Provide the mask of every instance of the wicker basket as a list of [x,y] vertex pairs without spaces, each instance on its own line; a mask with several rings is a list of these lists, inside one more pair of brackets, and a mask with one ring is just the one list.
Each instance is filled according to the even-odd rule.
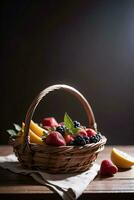
[[34,99],[27,112],[25,120],[24,139],[23,145],[16,140],[12,142],[15,154],[23,167],[33,169],[37,169],[45,171],[51,173],[70,173],[81,172],[86,170],[90,168],[95,160],[96,160],[98,153],[104,149],[104,144],[106,143],[106,139],[103,135],[102,138],[99,142],[95,143],[87,144],[83,146],[61,146],[57,147],[44,144],[44,145],[35,144],[29,142],[29,136],[28,138],[30,122],[37,106],[42,99],[44,97],[49,93],[55,90],[61,89],[70,93],[74,95],[81,103],[82,104],[87,115],[89,126],[90,127],[96,130],[97,130],[97,128],[93,112],[90,105],[80,92],[79,92],[75,89],[67,85],[54,85],[47,88],[40,92],[36,98]]

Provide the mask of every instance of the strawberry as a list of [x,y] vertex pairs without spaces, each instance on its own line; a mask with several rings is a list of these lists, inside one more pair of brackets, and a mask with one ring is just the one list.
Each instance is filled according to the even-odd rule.
[[90,128],[87,128],[86,131],[88,137],[89,137],[93,136],[97,134],[95,130]]
[[49,127],[57,127],[58,125],[58,124],[55,118],[53,117],[47,117],[49,118],[44,118],[42,121],[43,126],[46,127],[44,126]]
[[84,129],[80,129],[79,131],[78,129],[77,135],[84,136],[88,136],[86,131]]
[[99,174],[102,176],[111,176],[117,172],[118,172],[118,168],[109,160],[103,160],[101,164],[100,170]]
[[51,131],[50,133],[49,131],[49,134],[45,140],[46,144],[56,146],[65,146],[66,144],[65,140],[61,134],[59,132],[55,131]]
[[64,138],[66,142],[66,144],[70,144],[73,140],[74,142],[74,138],[70,135],[68,134],[64,134]]
[[64,122],[60,122],[59,125],[60,126],[64,126]]

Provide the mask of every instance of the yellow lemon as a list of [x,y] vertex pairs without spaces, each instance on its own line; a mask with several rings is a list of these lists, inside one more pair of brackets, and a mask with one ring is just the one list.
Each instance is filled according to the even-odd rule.
[[114,148],[113,147],[111,154],[111,159],[112,161],[117,167],[122,168],[129,168],[134,165],[134,157],[133,157],[126,153],[118,149]]

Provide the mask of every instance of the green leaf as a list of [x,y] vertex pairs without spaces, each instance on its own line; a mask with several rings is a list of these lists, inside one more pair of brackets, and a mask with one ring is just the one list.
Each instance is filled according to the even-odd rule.
[[78,132],[78,131],[82,129],[80,128],[73,128],[73,132],[74,134]]
[[17,132],[16,134],[15,130],[14,130],[11,129],[7,130],[8,134],[12,137],[17,135]]
[[14,124],[15,130],[19,132],[21,129],[21,127],[17,124],[14,123],[13,126]]
[[73,134],[77,133],[79,129],[80,128],[76,128],[75,129],[74,124],[72,120],[68,114],[66,113],[65,112],[64,118],[64,122],[66,129],[67,127],[67,132]]
[[67,113],[65,113],[64,118],[64,123],[66,127],[70,130],[72,130],[74,128],[74,124],[72,120]]

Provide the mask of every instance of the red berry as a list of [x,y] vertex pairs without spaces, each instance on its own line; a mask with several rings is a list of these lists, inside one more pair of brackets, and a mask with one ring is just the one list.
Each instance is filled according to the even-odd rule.
[[42,121],[43,126],[50,127],[57,127],[58,125],[58,124],[55,118],[54,117],[50,117],[48,118],[44,118]]
[[109,160],[103,160],[101,164],[100,171],[101,172],[99,172],[101,176],[111,176],[117,172],[118,172],[118,168]]
[[59,125],[60,126],[64,126],[64,122],[60,122]]
[[84,129],[80,129],[77,133],[77,135],[86,136],[88,136],[86,131]]
[[70,141],[71,143],[74,139],[71,135],[67,134],[64,134],[64,138],[66,142],[66,144],[70,144]]
[[55,131],[51,131],[50,133],[49,131],[49,134],[45,140],[46,144],[56,146],[65,146],[66,144],[65,140],[61,134],[59,132]]
[[86,131],[88,137],[89,137],[93,136],[97,134],[95,130],[90,128],[87,128]]

